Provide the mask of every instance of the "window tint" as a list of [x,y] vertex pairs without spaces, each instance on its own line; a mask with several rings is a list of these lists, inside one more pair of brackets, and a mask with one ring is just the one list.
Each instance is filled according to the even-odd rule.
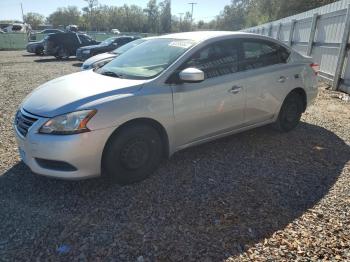
[[79,37],[82,43],[84,44],[88,44],[93,40],[88,37],[89,36],[83,35],[79,35]]
[[235,41],[227,40],[228,41],[223,41],[212,44],[200,50],[193,55],[181,68],[183,69],[187,68],[192,67],[202,70],[205,74],[205,78],[211,78],[233,73],[239,71],[239,67],[238,63],[239,57],[239,50],[238,45]]
[[122,45],[127,43],[131,41],[131,39],[127,37],[123,38],[120,38],[118,42],[117,43]]
[[243,40],[243,52],[244,56],[243,67],[245,70],[254,69],[275,64],[286,63],[289,56],[289,51],[283,47],[277,44],[271,42],[256,40]]

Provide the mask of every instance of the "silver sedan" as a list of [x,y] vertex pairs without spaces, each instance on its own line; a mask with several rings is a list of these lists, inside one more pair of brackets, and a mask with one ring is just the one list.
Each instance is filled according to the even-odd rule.
[[212,32],[180,33],[156,37],[132,48],[101,68],[75,73],[49,81],[35,90],[24,100],[17,113],[15,120],[15,129],[20,154],[24,162],[36,173],[48,176],[67,179],[79,179],[104,175],[123,185],[139,181],[150,175],[158,166],[162,158],[167,158],[175,152],[188,147],[263,125],[274,123],[275,127],[284,132],[288,132],[297,126],[304,111],[317,95],[317,79],[318,65],[312,62],[311,58],[303,56],[282,43],[267,37],[238,32]]

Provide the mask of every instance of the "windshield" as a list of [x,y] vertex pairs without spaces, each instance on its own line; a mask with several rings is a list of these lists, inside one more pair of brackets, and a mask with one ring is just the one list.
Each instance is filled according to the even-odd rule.
[[148,40],[144,39],[137,39],[139,40],[135,40],[124,45],[112,51],[111,53],[116,54],[121,54],[125,52],[131,48],[136,46]]
[[108,38],[100,43],[100,45],[111,45],[109,44],[113,43],[113,41],[117,38],[115,37],[112,37]]
[[167,39],[159,38],[149,40],[133,48],[117,57],[109,63],[95,72],[110,76],[131,79],[149,79],[158,75],[162,72],[187,50],[196,42],[190,40],[172,39]]

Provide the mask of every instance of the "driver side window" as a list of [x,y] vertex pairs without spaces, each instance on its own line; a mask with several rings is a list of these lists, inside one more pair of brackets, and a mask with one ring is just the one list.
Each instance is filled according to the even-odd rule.
[[239,71],[239,49],[238,45],[236,41],[230,40],[225,40],[223,41],[217,42],[209,45],[198,51],[184,64],[183,68],[193,67],[202,70],[205,74],[205,78],[212,78],[234,73]]

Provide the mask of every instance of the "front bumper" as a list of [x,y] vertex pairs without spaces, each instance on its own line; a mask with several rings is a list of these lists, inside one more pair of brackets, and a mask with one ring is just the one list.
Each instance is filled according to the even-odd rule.
[[[29,128],[27,135],[24,138],[15,126],[16,138],[23,162],[35,173],[51,177],[74,180],[77,179],[82,179],[99,176],[101,172],[101,162],[102,154],[105,144],[109,137],[113,132],[115,128],[109,128],[97,130],[80,134],[70,135],[50,135],[38,133],[39,128],[49,119],[45,118],[40,118],[33,116],[39,119]],[[67,163],[76,168],[74,171],[62,170],[41,165],[39,159],[51,160],[56,162],[58,161]]]
[[35,46],[33,45],[27,45],[26,47],[26,51],[30,53],[35,53]]
[[89,64],[83,63],[81,67],[81,70],[88,70],[93,68],[92,65],[93,64]]
[[82,52],[83,51],[78,49],[76,53],[76,58],[81,61],[85,61],[87,59],[91,57],[90,53],[87,54]]

